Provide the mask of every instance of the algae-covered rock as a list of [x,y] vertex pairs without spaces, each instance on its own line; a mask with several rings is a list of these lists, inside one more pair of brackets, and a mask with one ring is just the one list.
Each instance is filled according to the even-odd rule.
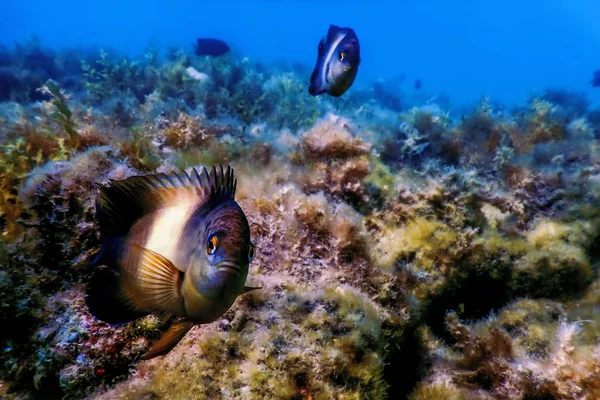
[[[437,343],[431,342],[440,356],[434,362],[431,375],[416,389],[412,396],[420,396],[424,393],[457,393],[468,398],[559,398],[575,399],[596,398],[600,393],[597,383],[600,377],[599,350],[597,343],[582,341],[580,335],[582,322],[566,322],[558,318],[558,314],[553,312],[553,305],[542,302],[538,305],[534,302],[522,302],[510,307],[498,316],[471,326],[464,325],[452,314],[447,319],[448,328],[456,342],[451,348],[443,348]],[[510,334],[500,326],[510,313],[527,313],[529,307],[538,316],[522,329],[513,329]],[[540,339],[544,344],[544,349],[540,352],[539,345]],[[452,386],[439,386],[442,381]]]
[[[192,396],[198,398],[246,398],[250,399],[308,397],[319,399],[334,398],[341,396],[353,398],[383,398],[389,385],[383,378],[386,351],[384,347],[382,325],[386,317],[384,311],[359,292],[347,286],[316,292],[300,287],[292,289],[289,284],[284,284],[247,299],[215,326],[206,328],[190,343],[185,343],[189,350],[171,355],[165,369],[156,372],[148,379],[142,379],[120,385],[113,391],[99,396],[117,396],[127,398],[138,398],[150,395],[165,399]],[[181,379],[182,374],[192,374],[196,379]]]
[[[551,90],[513,111],[499,111],[490,99],[456,122],[443,104],[407,104],[380,84],[354,89],[341,99],[309,96],[303,82],[310,72],[296,66],[271,66],[233,57],[196,57],[181,49],[171,49],[163,60],[151,48],[143,59],[136,61],[107,52],[46,54],[39,48],[10,52],[2,69],[10,81],[6,89],[15,103],[0,103],[0,324],[11,327],[0,332],[0,396],[11,398],[206,398],[375,399],[394,398],[429,399],[590,399],[599,397],[598,274],[600,219],[597,117],[579,97]],[[100,242],[95,210],[98,182],[226,163],[236,169],[238,201],[248,219],[256,251],[247,282],[262,289],[241,296],[220,320],[194,328],[168,355],[145,361],[139,358],[174,320],[162,314],[115,327],[94,319],[86,309],[83,295]],[[22,56],[30,53],[52,71],[53,83],[39,80]],[[37,82],[49,89],[43,94],[30,86]],[[15,85],[19,69],[27,79]]]

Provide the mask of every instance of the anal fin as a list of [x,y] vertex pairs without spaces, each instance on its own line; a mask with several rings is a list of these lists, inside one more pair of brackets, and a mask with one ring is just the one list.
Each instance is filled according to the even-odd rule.
[[173,323],[160,339],[153,344],[148,352],[142,356],[142,359],[149,359],[166,354],[174,348],[181,340],[190,329],[194,326],[193,322],[185,319],[181,319]]

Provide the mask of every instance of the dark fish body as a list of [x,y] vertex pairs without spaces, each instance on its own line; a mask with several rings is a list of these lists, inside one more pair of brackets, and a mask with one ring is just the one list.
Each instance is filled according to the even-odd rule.
[[102,248],[93,263],[95,270],[88,287],[86,302],[92,314],[98,318],[112,324],[127,322],[153,312],[160,312],[180,317],[144,357],[149,358],[169,352],[194,324],[213,322],[228,310],[239,295],[253,289],[244,286],[254,252],[248,222],[243,211],[234,199],[236,184],[232,169],[228,167],[225,171],[221,169],[204,170],[200,174],[195,170],[189,176],[186,172],[131,177],[122,181],[113,181],[106,185],[99,185],[100,191],[97,201],[97,217],[101,230]]
[[357,37],[354,31],[350,28],[341,28],[331,24],[328,33],[319,43],[317,61],[311,77],[309,93],[314,96],[326,93],[337,98],[347,91],[354,82],[360,62],[360,45]]
[[600,87],[600,70],[596,70],[592,79],[590,82],[592,85],[592,87]]
[[420,79],[416,79],[414,85],[415,90],[417,90],[417,91],[421,89],[422,85],[422,81]]
[[199,56],[220,56],[225,54],[229,52],[230,50],[229,46],[223,41],[218,39],[210,38],[198,38],[196,47],[195,54]]

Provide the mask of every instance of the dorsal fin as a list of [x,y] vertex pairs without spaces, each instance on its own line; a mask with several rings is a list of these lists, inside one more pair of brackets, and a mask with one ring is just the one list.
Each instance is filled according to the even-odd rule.
[[125,235],[134,223],[140,218],[147,214],[170,205],[186,196],[199,199],[199,205],[234,199],[237,183],[233,170],[229,165],[225,171],[221,165],[217,168],[213,166],[210,172],[204,167],[199,174],[194,168],[189,175],[186,171],[137,176],[133,176],[121,181],[111,181],[107,184],[97,184],[100,190],[96,203],[96,215],[102,235]]

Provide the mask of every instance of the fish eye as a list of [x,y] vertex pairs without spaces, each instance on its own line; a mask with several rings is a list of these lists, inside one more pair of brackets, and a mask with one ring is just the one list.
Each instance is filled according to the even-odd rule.
[[219,244],[219,239],[214,233],[209,239],[206,246],[207,254],[212,255],[215,253]]
[[340,61],[344,61],[344,60],[347,56],[347,52],[345,51],[341,51],[339,55],[339,59]]
[[248,260],[250,263],[253,259],[255,255],[255,247],[251,242],[250,244],[248,254]]

